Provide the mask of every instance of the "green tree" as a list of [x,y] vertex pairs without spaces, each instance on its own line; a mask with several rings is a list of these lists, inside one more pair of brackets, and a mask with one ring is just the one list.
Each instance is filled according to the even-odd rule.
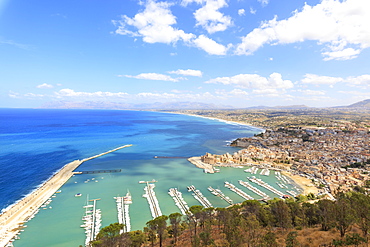
[[356,222],[362,231],[364,238],[365,236],[366,239],[370,229],[370,197],[367,195],[360,193],[352,193],[351,200],[352,207],[354,210],[355,214]]
[[[164,238],[164,234],[167,227],[167,224],[168,216],[162,215],[163,216],[156,217],[156,218],[152,220],[147,222],[147,225],[153,232],[157,233],[159,237],[160,247],[162,247],[163,240]],[[152,243],[153,244],[154,240]]]
[[178,236],[180,231],[180,226],[179,228],[182,219],[182,215],[180,213],[176,212],[169,215],[170,224],[172,225],[173,234],[174,238],[174,243],[176,246]]
[[124,225],[122,224],[116,223],[114,223],[101,229],[97,236],[96,235],[96,240],[91,243],[93,247],[104,246],[112,246],[117,242],[118,242],[120,235],[120,230],[123,229]]
[[129,232],[129,236],[130,236],[131,243],[130,247],[140,247],[145,241],[146,237],[144,233],[140,230],[136,230],[138,231],[133,231]]
[[339,230],[341,238],[343,238],[347,232],[354,222],[355,220],[354,213],[351,204],[350,200],[344,195],[340,195],[336,202],[335,203],[335,210],[336,228]]
[[300,245],[297,239],[298,233],[296,231],[293,231],[289,232],[285,241],[286,243],[286,247],[298,247]]
[[333,201],[325,199],[324,199],[317,202],[319,218],[319,222],[321,223],[321,228],[323,231],[327,231],[333,227],[334,227],[335,223],[335,212],[334,214],[335,209],[335,205]]
[[290,210],[286,203],[282,200],[274,200],[270,205],[271,212],[275,219],[275,225],[282,228],[287,229],[292,227],[292,224]]

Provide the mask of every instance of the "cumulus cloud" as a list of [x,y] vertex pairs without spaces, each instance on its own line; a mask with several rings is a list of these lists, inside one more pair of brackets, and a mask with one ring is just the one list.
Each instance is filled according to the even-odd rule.
[[38,84],[37,88],[53,88],[54,86],[50,84],[44,83],[39,85]]
[[233,24],[230,16],[227,16],[220,12],[219,9],[228,6],[225,0],[201,0],[203,1],[195,0],[192,1],[188,0],[186,1],[182,1],[182,5],[186,6],[188,3],[195,2],[199,4],[203,4],[202,7],[195,11],[194,16],[196,20],[196,26],[200,26],[204,28],[207,32],[211,34],[219,31],[223,31]]
[[[272,73],[268,78],[255,74],[241,74],[230,77],[219,77],[208,81],[205,83],[220,83],[226,85],[234,85],[241,88],[245,88],[259,90],[258,93],[264,93],[270,90],[269,93],[273,90],[282,89],[288,89],[293,87],[293,83],[289,80],[283,80],[281,74],[277,73]],[[278,91],[273,91],[276,92]]]
[[298,90],[298,92],[300,92],[306,95],[312,95],[314,96],[325,95],[325,92],[324,91],[312,90],[306,89],[308,90]]
[[251,7],[250,8],[250,13],[252,14],[256,14],[257,11]]
[[[151,43],[167,43],[165,44],[175,43],[180,40],[182,40],[186,42],[195,36],[190,33],[186,33],[182,30],[177,29],[172,26],[176,24],[176,18],[170,10],[172,4],[167,2],[157,2],[153,0],[149,0],[145,3],[140,3],[145,6],[145,9],[137,14],[133,18],[123,15],[121,20],[112,22],[119,27],[116,31],[117,34],[125,35],[138,36],[142,37],[144,42]],[[134,27],[138,31],[131,31],[129,27]]]
[[316,41],[321,45],[325,45],[322,54],[325,60],[333,60],[331,59],[341,60],[354,59],[364,49],[370,47],[370,2],[367,0],[346,0],[342,1],[336,0],[322,0],[322,2],[314,6],[306,4],[301,11],[296,10],[290,18],[278,21],[276,16],[272,20],[264,22],[257,28],[242,38],[242,42],[236,47],[236,54],[241,55],[250,55],[266,44],[287,44],[312,40]]
[[178,81],[183,78],[173,78],[170,76],[162,74],[156,73],[142,73],[140,74],[135,76],[133,75],[118,75],[119,77],[123,77],[139,79],[151,80],[166,81],[178,82]]
[[262,6],[264,6],[268,5],[269,1],[270,0],[258,0],[258,2],[260,2]]
[[245,9],[239,9],[238,11],[238,15],[241,16],[245,15]]
[[343,78],[339,77],[321,76],[313,74],[306,74],[302,80],[301,81],[302,83],[309,84],[326,84],[333,85],[339,82],[343,82]]
[[175,74],[187,76],[191,76],[202,77],[202,72],[199,70],[195,70],[189,69],[185,70],[179,69],[175,71],[170,71],[167,73],[174,74]]
[[350,77],[346,78],[346,81],[351,84],[354,85],[361,85],[370,86],[370,75],[368,74],[364,74],[366,75],[363,75],[355,77]]
[[229,47],[226,47],[205,36],[206,35],[201,35],[193,41],[194,45],[199,48],[205,51],[209,54],[214,55],[225,55]]

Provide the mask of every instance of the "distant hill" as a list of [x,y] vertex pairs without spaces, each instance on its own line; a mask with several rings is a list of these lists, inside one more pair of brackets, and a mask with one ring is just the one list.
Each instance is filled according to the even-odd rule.
[[243,109],[258,110],[291,110],[308,109],[312,108],[305,105],[290,105],[288,106],[276,106],[272,107],[264,106],[256,106],[245,108]]
[[158,110],[162,109],[164,110],[187,109],[196,110],[200,109],[204,110],[213,109],[235,109],[231,106],[209,104],[197,102],[175,102],[163,103],[159,102],[142,104],[135,104],[115,102],[86,101],[82,102],[58,101],[53,101],[51,102],[46,102],[38,108],[59,109],[103,109],[130,110],[128,109],[137,110],[151,109]]
[[351,108],[370,108],[370,99],[366,99],[366,100],[361,101],[350,105],[346,107]]

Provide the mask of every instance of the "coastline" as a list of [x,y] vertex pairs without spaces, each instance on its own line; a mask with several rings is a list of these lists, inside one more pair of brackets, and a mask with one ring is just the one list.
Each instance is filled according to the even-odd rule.
[[6,246],[20,231],[24,227],[24,223],[33,217],[44,203],[74,175],[74,170],[78,168],[83,162],[93,159],[118,150],[124,148],[132,146],[131,144],[129,145],[125,145],[108,151],[82,160],[75,160],[65,165],[57,171],[47,180],[34,190],[23,198],[6,208],[0,213],[0,246]]

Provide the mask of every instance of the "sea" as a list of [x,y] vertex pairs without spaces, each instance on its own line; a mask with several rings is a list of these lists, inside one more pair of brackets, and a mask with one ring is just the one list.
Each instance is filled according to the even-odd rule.
[[[87,158],[127,144],[131,146],[83,163],[77,171],[120,170],[120,172],[75,175],[60,188],[61,192],[53,195],[50,204],[40,209],[34,218],[28,221],[18,237],[12,244],[16,247],[67,247],[85,245],[85,231],[81,226],[87,200],[98,199],[96,204],[102,213],[102,227],[117,222],[116,196],[124,196],[129,190],[133,202],[130,207],[131,230],[142,230],[152,218],[147,200],[143,197],[145,185],[138,182],[156,180],[154,189],[162,212],[165,216],[180,211],[168,193],[169,188],[178,188],[189,206],[201,204],[187,190],[187,186],[193,185],[203,193],[214,207],[225,207],[229,204],[207,191],[208,186],[219,189],[236,203],[245,200],[225,187],[223,182],[228,181],[257,199],[262,198],[238,184],[238,180],[246,180],[252,174],[244,172],[245,168],[221,168],[219,173],[207,174],[186,160],[190,157],[203,155],[207,152],[214,154],[233,153],[240,149],[227,145],[233,140],[239,137],[247,137],[262,132],[262,129],[236,123],[180,114],[145,111],[55,109],[0,109],[0,209],[4,211],[17,201],[30,193],[67,163],[74,160]],[[267,176],[255,175],[280,190],[274,172]],[[265,189],[256,185],[254,186],[272,197],[277,196]],[[82,196],[76,197],[79,192]]]

